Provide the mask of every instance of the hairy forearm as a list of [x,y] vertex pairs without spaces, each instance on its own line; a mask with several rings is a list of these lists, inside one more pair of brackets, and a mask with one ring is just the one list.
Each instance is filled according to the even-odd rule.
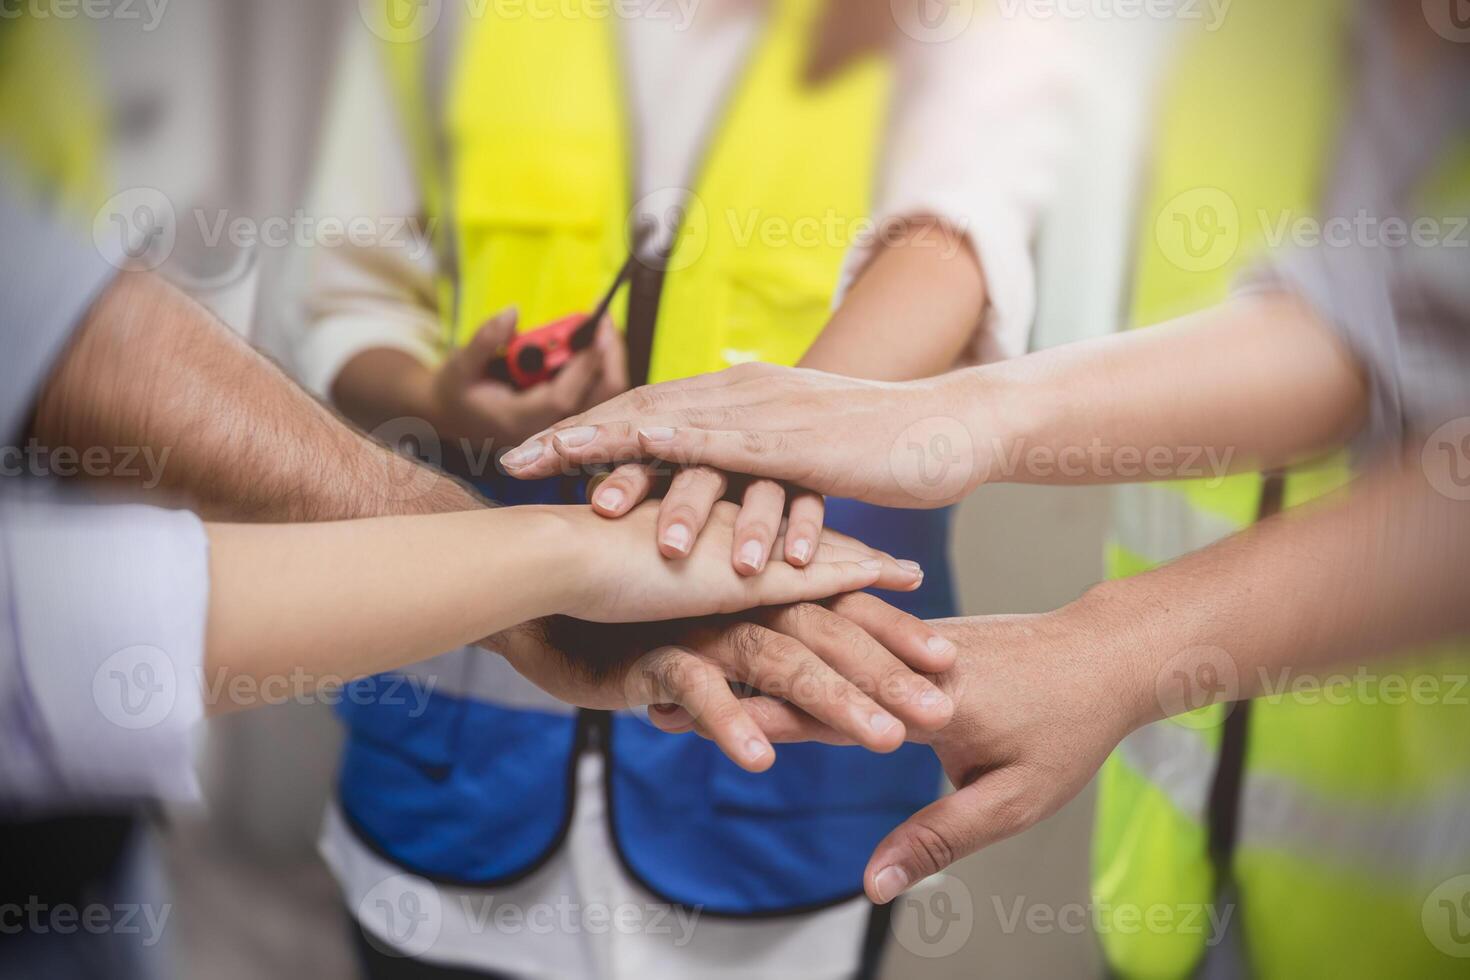
[[896,381],[927,377],[951,370],[981,321],[986,299],[985,283],[980,264],[964,236],[937,221],[913,221],[898,239],[884,247],[854,284],[824,330],[798,365],[853,377]]
[[1242,299],[1156,327],[1060,347],[966,372],[971,430],[996,460],[990,479],[1042,483],[1101,483],[1222,475],[1285,465],[1337,448],[1361,426],[1366,412],[1367,384],[1355,360],[1308,308],[1286,295]]
[[1116,657],[1140,722],[1161,716],[1160,678],[1180,672],[1202,702],[1262,695],[1289,670],[1293,679],[1342,665],[1380,660],[1414,645],[1470,632],[1470,504],[1450,499],[1432,488],[1420,467],[1407,464],[1370,475],[1332,497],[1279,516],[1151,572],[1099,586],[1064,612],[1076,622],[1089,624],[1095,635],[1108,636],[1109,656]]
[[133,471],[110,473],[111,478],[188,505],[209,519],[282,522],[465,510],[482,504],[450,479],[434,474],[354,432],[192,300],[153,275],[121,274],[94,307],[40,397],[32,434],[44,445],[84,451],[89,447],[143,449],[162,462],[157,478],[142,482]]
[[[231,679],[244,675],[260,685],[270,677],[305,675],[309,678],[352,679],[421,660],[563,608],[578,578],[565,572],[576,566],[565,522],[544,508],[521,508],[423,516],[393,517],[302,525],[209,524],[211,581],[206,640],[206,671],[210,690],[228,691]],[[218,704],[215,711],[237,706]]]

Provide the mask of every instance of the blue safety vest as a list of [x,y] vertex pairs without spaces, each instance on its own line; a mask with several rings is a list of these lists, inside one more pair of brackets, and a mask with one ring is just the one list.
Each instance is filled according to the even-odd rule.
[[[585,751],[605,753],[606,810],[618,856],[631,877],[663,900],[699,907],[708,914],[751,916],[808,911],[859,895],[864,867],[873,848],[898,823],[936,797],[942,770],[929,747],[910,744],[884,756],[853,747],[800,744],[779,746],[777,764],[764,774],[747,773],[728,760],[714,744],[693,734],[667,735],[632,713],[582,712],[571,715],[525,710],[435,690],[425,711],[416,699],[344,698],[340,712],[349,734],[341,769],[340,805],[348,823],[364,844],[406,870],[448,885],[483,888],[507,885],[528,876],[556,853],[569,828],[575,802],[577,758]],[[894,510],[834,499],[828,503],[828,525],[897,555],[922,562],[926,583],[914,594],[881,593],[891,603],[925,619],[954,615],[956,607],[948,557],[949,510]],[[503,497],[556,500],[565,490],[550,481],[518,490],[500,483],[486,489]]]

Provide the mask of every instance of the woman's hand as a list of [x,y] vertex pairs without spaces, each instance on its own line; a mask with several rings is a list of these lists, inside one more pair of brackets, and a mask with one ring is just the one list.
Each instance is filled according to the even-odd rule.
[[748,364],[710,375],[632,390],[540,434],[501,458],[508,472],[519,478],[545,477],[569,467],[649,457],[782,481],[810,490],[892,507],[931,508],[953,503],[984,481],[990,468],[990,448],[977,434],[990,428],[975,421],[979,410],[968,371],[903,384],[857,380],[810,370]]
[[684,561],[672,562],[661,555],[653,540],[659,509],[654,503],[644,504],[619,521],[607,521],[585,508],[567,507],[535,508],[561,522],[555,546],[564,549],[568,564],[559,613],[599,622],[655,621],[738,612],[753,607],[816,600],[873,586],[885,577],[917,584],[912,574],[891,558],[843,535],[828,531],[818,542],[811,563],[801,567],[771,560],[758,575],[740,575],[728,559],[735,535],[738,507],[721,501],[712,507],[706,527]]
[[[714,504],[721,499],[736,500],[742,505],[735,526],[731,557],[735,570],[744,575],[756,574],[766,566],[785,521],[783,558],[789,565],[804,566],[813,559],[823,527],[826,501],[818,494],[766,479],[732,479],[723,471],[707,466],[676,467],[662,461],[624,463],[594,485],[590,500],[595,511],[609,518],[621,517],[657,490],[667,477],[657,524],[657,541],[660,552],[669,559],[685,558],[704,525]],[[903,582],[902,588],[916,587],[923,573],[912,561],[903,566],[913,572],[913,586]]]
[[452,439],[489,440],[495,447],[512,444],[572,413],[583,411],[628,389],[623,341],[608,318],[600,322],[593,347],[575,354],[554,379],[523,391],[490,377],[487,372],[492,361],[516,335],[517,312],[513,309],[501,312],[486,322],[466,345],[454,351],[432,376],[428,397],[429,417],[441,435]]

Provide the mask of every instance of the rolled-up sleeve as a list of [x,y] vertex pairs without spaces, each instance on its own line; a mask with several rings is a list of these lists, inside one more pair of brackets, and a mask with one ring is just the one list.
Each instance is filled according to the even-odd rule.
[[0,491],[0,729],[6,745],[0,756],[0,804],[11,810],[40,809],[108,799],[192,799],[198,795],[192,744],[203,712],[202,669],[208,593],[208,544],[202,523],[191,513],[140,506],[100,506],[32,481],[32,485]]
[[1279,249],[1268,261],[1246,273],[1237,289],[1242,293],[1287,292],[1308,303],[1364,368],[1369,384],[1367,422],[1351,444],[1355,459],[1399,451],[1408,433],[1428,431],[1454,417],[1470,413],[1470,266],[1463,248],[1355,244],[1351,246]]
[[900,46],[898,81],[884,167],[873,213],[876,234],[854,246],[845,259],[838,300],[873,260],[892,226],[914,218],[935,218],[965,236],[981,262],[987,287],[987,307],[967,357],[974,361],[990,361],[1025,354],[1036,309],[1036,278],[1033,246],[1041,214],[1054,196],[1068,137],[1068,118],[1082,81],[1072,40],[1056,23],[1031,18],[979,17],[956,37],[939,43],[910,40]]

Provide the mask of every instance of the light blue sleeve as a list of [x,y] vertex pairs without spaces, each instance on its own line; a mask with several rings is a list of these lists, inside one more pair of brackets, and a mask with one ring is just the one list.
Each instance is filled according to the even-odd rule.
[[11,480],[0,486],[0,741],[0,811],[19,813],[118,799],[191,799],[198,795],[192,748],[203,713],[203,656],[208,594],[208,544],[203,525],[194,514],[137,505],[105,506],[62,491],[47,480]]

